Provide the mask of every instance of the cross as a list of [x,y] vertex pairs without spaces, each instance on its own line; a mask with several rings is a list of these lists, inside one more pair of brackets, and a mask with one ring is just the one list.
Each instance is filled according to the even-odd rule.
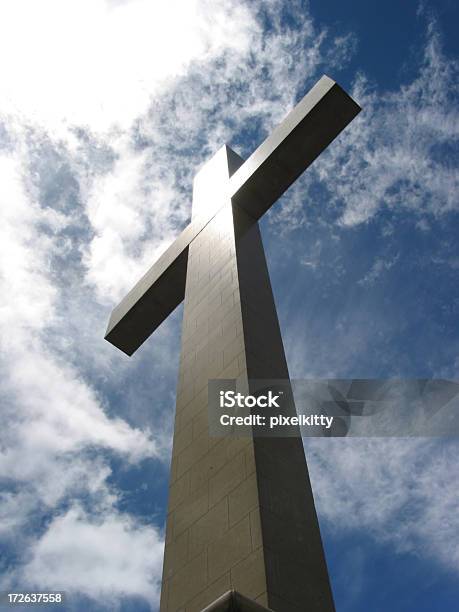
[[200,170],[193,181],[192,221],[112,312],[105,338],[128,355],[132,355],[169,314],[185,299],[172,456],[160,612],[193,612],[203,610],[274,610],[278,612],[332,612],[334,605],[301,438],[210,437],[208,424],[208,380],[213,379],[260,380],[289,378],[278,320],[258,224],[258,220],[361,110],[343,89],[330,78],[324,75],[246,162],[226,144]]

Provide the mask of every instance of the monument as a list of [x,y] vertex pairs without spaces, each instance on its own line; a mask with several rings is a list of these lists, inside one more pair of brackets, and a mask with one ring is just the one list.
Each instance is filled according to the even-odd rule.
[[324,75],[246,162],[226,145],[197,172],[193,187],[192,221],[112,312],[105,338],[130,356],[184,299],[182,339],[170,480],[160,612],[226,611],[331,612],[334,606],[301,437],[210,437],[208,423],[208,380],[213,379],[234,379],[250,385],[250,380],[285,379],[289,376],[259,228],[257,222],[282,194],[361,110],[341,87]]

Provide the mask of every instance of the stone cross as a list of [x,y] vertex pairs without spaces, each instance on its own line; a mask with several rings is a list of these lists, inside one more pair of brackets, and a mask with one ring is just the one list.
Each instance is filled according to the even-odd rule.
[[264,380],[289,378],[288,370],[260,232],[257,221],[361,110],[341,87],[324,75],[246,162],[228,146],[224,146],[199,170],[193,183],[192,221],[112,312],[105,339],[131,356],[170,313],[185,299],[172,457],[160,610],[164,612],[193,612],[203,610],[264,610],[268,607],[278,612],[331,612],[334,606],[301,438],[210,437],[208,415],[208,379]]

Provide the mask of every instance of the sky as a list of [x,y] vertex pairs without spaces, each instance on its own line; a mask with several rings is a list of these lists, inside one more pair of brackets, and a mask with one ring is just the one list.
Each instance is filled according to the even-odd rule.
[[[103,340],[110,310],[182,230],[190,218],[192,178],[199,167],[225,143],[247,158],[324,72],[339,82],[364,110],[266,215],[261,225],[291,378],[444,378],[459,381],[458,118],[458,5],[452,0],[364,2],[343,3],[336,0],[156,0],[18,0],[0,3],[0,349],[2,426],[0,430],[0,590],[66,590],[66,610],[158,611],[182,306],[177,309],[131,359]],[[459,445],[456,438],[350,439],[304,440],[337,612],[455,610],[459,597]]]

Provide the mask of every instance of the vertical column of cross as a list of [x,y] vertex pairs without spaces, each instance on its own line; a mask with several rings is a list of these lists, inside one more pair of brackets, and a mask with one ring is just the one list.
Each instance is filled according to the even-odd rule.
[[[243,211],[228,202],[218,202],[216,214],[190,245],[189,250],[180,368],[172,459],[161,606],[161,612],[198,612],[230,588],[278,612],[333,612],[333,604],[301,438],[210,438],[209,431],[207,384],[211,378],[235,379],[248,390],[248,379],[288,378],[288,371],[258,225]],[[205,167],[210,190],[222,188],[222,165],[228,174],[230,151],[225,147]],[[209,194],[201,184],[200,195],[204,197]]]
[[[208,431],[207,384],[211,378],[233,378],[247,381],[247,376],[232,209],[229,200],[190,245],[189,250],[182,337],[182,344],[171,471],[161,605],[161,612],[197,612],[233,587],[253,599],[266,600],[266,584],[260,527],[253,444],[252,438],[210,438]],[[225,147],[208,163],[217,165],[216,172],[223,164],[228,177],[229,163]],[[212,184],[212,171],[208,178]]]

